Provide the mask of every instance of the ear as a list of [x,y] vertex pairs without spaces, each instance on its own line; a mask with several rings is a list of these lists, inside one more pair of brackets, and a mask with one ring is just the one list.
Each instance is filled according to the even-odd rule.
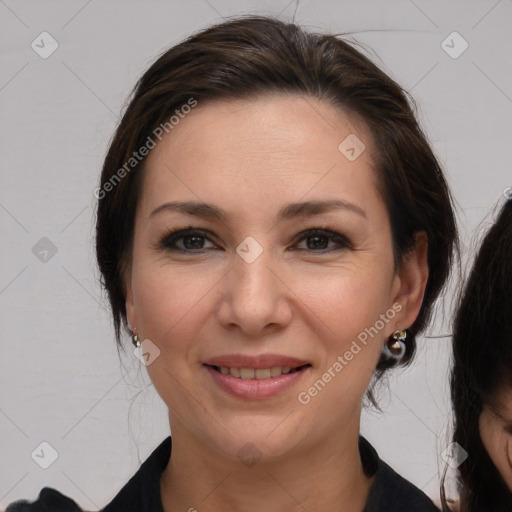
[[415,243],[413,248],[404,255],[402,263],[397,273],[398,283],[398,291],[394,302],[401,304],[402,308],[398,328],[403,329],[409,328],[415,321],[421,308],[429,274],[428,263],[428,238],[425,231],[415,232]]

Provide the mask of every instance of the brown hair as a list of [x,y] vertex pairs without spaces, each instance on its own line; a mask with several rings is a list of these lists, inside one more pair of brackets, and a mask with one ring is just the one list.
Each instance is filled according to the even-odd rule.
[[[424,230],[428,236],[428,262],[430,273],[420,314],[408,331],[407,350],[401,364],[407,365],[415,353],[415,336],[428,322],[434,302],[447,279],[457,235],[451,197],[440,166],[416,120],[406,92],[352,45],[336,36],[306,32],[298,26],[271,17],[243,16],[207,28],[166,51],[153,63],[136,84],[131,99],[108,150],[101,176],[101,190],[127,162],[137,148],[142,147],[150,134],[182,105],[193,98],[201,104],[212,99],[241,99],[274,92],[305,95],[319,99],[362,119],[371,132],[376,149],[375,162],[380,190],[390,216],[396,266],[414,243],[414,233]],[[123,273],[130,260],[134,229],[134,220],[144,166],[142,161],[99,200],[96,239],[97,258],[112,309],[116,338],[119,346],[121,322],[127,328]],[[378,377],[395,362],[383,357],[376,368]]]

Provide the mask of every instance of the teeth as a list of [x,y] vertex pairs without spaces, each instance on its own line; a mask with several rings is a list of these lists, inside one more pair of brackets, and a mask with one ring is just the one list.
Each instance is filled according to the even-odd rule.
[[256,369],[254,373],[255,373],[255,378],[260,380],[262,379],[266,379],[270,378],[271,374],[271,369],[269,368],[265,368],[267,369]]
[[235,377],[245,379],[250,379],[263,380],[271,378],[290,373],[292,369],[291,367],[276,367],[256,369],[250,368],[238,368],[218,367],[221,373],[225,375],[229,374]]
[[254,369],[241,368],[240,371],[240,377],[243,379],[254,379],[255,371]]
[[282,368],[280,367],[273,367],[270,369],[270,373],[271,377],[275,377],[281,375],[282,371]]

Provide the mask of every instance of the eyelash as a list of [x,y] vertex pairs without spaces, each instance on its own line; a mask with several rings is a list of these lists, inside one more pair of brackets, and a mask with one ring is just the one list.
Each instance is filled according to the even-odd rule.
[[[189,236],[196,236],[204,238],[214,243],[208,236],[207,231],[189,226],[181,228],[178,228],[169,232],[160,239],[156,245],[156,249],[167,250],[187,254],[203,254],[207,249],[192,250],[176,248],[175,243],[179,240]],[[295,244],[305,239],[317,236],[325,237],[330,241],[334,242],[338,245],[338,249],[323,249],[319,250],[309,249],[296,249],[300,251],[307,251],[322,254],[344,249],[353,249],[352,245],[346,237],[334,231],[317,228],[312,228],[299,233],[294,240]]]

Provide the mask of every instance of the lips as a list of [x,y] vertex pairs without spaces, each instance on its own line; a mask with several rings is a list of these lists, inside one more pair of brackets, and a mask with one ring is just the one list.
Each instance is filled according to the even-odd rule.
[[238,398],[249,399],[264,399],[273,397],[296,385],[310,370],[311,364],[307,361],[288,356],[273,354],[266,354],[258,356],[250,356],[239,354],[230,354],[207,359],[202,365],[216,384],[224,391]]
[[[285,374],[283,373],[274,377],[266,375],[259,378],[256,376],[251,378],[250,375],[244,379],[241,374],[238,378],[230,373],[226,374],[215,369],[217,367],[204,364],[203,367],[214,383],[222,390],[230,395],[240,399],[249,400],[255,400],[268,399],[280,395],[286,391],[298,386],[298,384],[311,370],[311,365],[307,364]],[[265,371],[264,369],[252,369],[252,372]]]

